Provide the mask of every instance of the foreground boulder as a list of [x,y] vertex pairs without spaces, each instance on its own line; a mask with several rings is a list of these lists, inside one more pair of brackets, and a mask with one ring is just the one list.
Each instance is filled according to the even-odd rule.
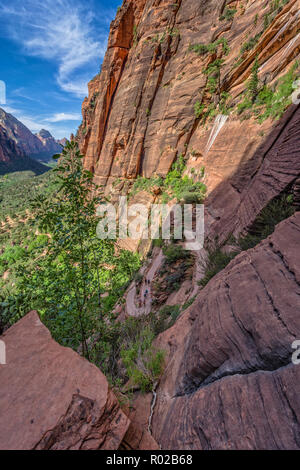
[[107,380],[100,370],[70,349],[62,347],[53,340],[48,330],[41,322],[36,312],[31,312],[6,332],[1,338],[6,344],[6,365],[0,365],[0,449],[92,449],[114,450],[118,449],[130,425],[130,421],[120,408],[117,400],[109,388]]

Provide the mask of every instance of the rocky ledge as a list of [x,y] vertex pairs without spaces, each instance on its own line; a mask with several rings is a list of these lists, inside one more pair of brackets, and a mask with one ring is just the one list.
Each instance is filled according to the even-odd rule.
[[36,312],[31,312],[12,327],[0,338],[6,344],[6,365],[0,365],[0,408],[1,412],[0,431],[0,449],[9,450],[13,449],[22,450],[37,449],[50,450],[115,450],[121,446],[127,448],[137,447],[156,448],[157,446],[151,436],[130,426],[130,421],[121,409],[117,400],[110,388],[105,377],[98,368],[81,357],[72,350],[59,345],[52,339],[48,330],[41,322]]
[[177,321],[173,328],[161,334],[158,340],[159,346],[168,351],[168,365],[159,387],[157,402],[152,425],[154,436],[164,449],[300,449],[300,401],[299,394],[300,366],[292,363],[293,342],[300,338],[300,211],[279,225],[273,234],[254,248],[240,254],[203,289],[194,304]]

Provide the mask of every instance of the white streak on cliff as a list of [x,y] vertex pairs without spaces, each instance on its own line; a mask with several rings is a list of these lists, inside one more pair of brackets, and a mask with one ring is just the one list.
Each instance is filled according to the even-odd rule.
[[206,156],[214,143],[219,133],[228,119],[228,117],[229,116],[220,114],[216,116],[216,117],[211,133],[207,143],[205,151]]

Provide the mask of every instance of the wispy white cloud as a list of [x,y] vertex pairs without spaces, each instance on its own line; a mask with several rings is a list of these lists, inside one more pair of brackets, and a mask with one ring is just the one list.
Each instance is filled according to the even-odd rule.
[[14,97],[23,98],[23,99],[38,103],[42,103],[40,102],[42,101],[34,96],[31,96],[27,93],[25,88],[24,87],[20,87],[13,90],[12,89],[11,95]]
[[[64,91],[70,92],[78,96],[83,96],[87,93],[88,69],[90,64],[103,59],[106,47],[107,24],[112,18],[112,11],[99,11],[99,17],[97,17],[98,26],[96,31],[94,15],[89,7],[89,1],[85,0],[36,0],[13,0],[8,6],[6,1],[0,0],[0,14],[2,18],[1,24],[2,34],[8,34],[10,38],[19,43],[23,48],[24,53],[50,61],[54,61],[57,65],[56,81]],[[103,27],[99,23],[100,17]]]
[[50,122],[57,123],[55,122],[70,121],[76,121],[81,120],[81,115],[78,113],[58,113],[53,116],[49,118],[46,118],[45,121]]

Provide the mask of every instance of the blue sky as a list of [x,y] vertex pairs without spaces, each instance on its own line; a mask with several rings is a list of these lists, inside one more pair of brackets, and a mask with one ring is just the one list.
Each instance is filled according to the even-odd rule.
[[0,62],[0,79],[6,83],[6,105],[0,103],[1,107],[12,114],[25,124],[33,133],[43,128],[48,129],[56,138],[69,137],[71,133],[75,133],[81,121],[81,104],[87,93],[87,83],[98,73],[105,53],[110,23],[115,18],[116,10],[123,0],[0,0]]

